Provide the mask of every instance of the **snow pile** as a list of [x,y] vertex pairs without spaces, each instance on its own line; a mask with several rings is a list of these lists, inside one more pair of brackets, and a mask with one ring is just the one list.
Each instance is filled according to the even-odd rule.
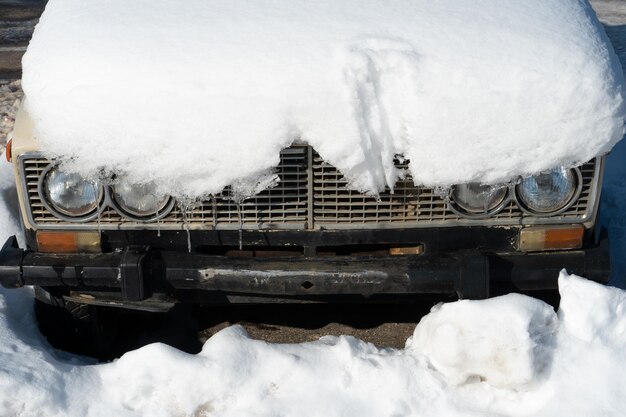
[[575,276],[569,276],[563,271],[559,278],[559,286],[563,299],[560,305],[559,316],[566,326],[569,333],[587,342],[605,345],[620,350],[626,350],[626,292],[614,290],[608,287],[599,286]]
[[[556,318],[541,301],[522,296],[507,296],[494,300],[454,303],[438,307],[417,326],[415,335],[405,350],[383,349],[350,337],[323,337],[317,342],[298,344],[272,344],[250,339],[243,328],[236,326],[225,329],[208,340],[199,354],[190,355],[162,344],[153,344],[129,353],[111,363],[99,365],[52,350],[37,332],[32,311],[32,293],[30,289],[0,290],[0,416],[192,416],[196,417],[219,416],[385,416],[591,416],[618,417],[626,414],[626,376],[625,333],[610,330],[612,325],[625,322],[626,314],[623,307],[626,293],[618,289],[601,287],[578,277],[563,274],[561,279],[564,308],[556,333]],[[459,330],[465,337],[437,337],[426,342],[423,337],[435,328]],[[449,361],[451,349],[462,353],[465,363]],[[485,377],[465,379],[469,373]],[[539,352],[540,362],[529,352]]]
[[608,151],[624,134],[624,81],[618,61],[587,0],[443,0],[435,2],[404,0],[389,2],[374,0],[253,0],[176,2],[165,0],[50,0],[23,61],[26,104],[34,120],[38,139],[49,154],[66,157],[72,168],[91,175],[101,168],[127,176],[134,182],[157,181],[164,190],[178,196],[201,196],[233,183],[250,193],[275,183],[271,170],[278,162],[278,151],[298,140],[308,143],[347,176],[352,187],[375,194],[401,177],[391,161],[397,153],[410,160],[414,182],[434,186],[473,181],[493,183],[560,165],[576,164]]
[[505,388],[522,386],[535,381],[551,361],[553,341],[558,325],[556,314],[550,305],[515,293],[478,303],[466,300],[434,307],[430,314],[422,319],[416,329],[412,339],[407,342],[407,348],[411,351],[427,356],[433,366],[455,384],[464,383],[472,379],[485,380],[492,386]]

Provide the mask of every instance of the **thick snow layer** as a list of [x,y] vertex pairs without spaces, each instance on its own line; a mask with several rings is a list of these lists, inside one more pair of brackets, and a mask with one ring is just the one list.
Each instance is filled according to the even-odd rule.
[[242,0],[220,1],[191,0],[184,3],[162,0],[50,0],[23,61],[26,104],[34,119],[38,139],[49,154],[70,157],[73,168],[91,174],[101,168],[127,175],[134,182],[156,181],[176,196],[196,196],[218,192],[232,182],[248,194],[273,183],[271,168],[278,163],[278,152],[296,140],[307,142],[348,177],[353,188],[374,193],[394,184],[400,174],[391,163],[397,153],[411,160],[411,173],[416,183],[439,186],[468,181],[495,182],[557,166],[575,164],[609,151],[624,133],[624,81],[619,64],[603,30],[586,0],[443,0],[435,2],[412,0],[387,1],[373,0]]

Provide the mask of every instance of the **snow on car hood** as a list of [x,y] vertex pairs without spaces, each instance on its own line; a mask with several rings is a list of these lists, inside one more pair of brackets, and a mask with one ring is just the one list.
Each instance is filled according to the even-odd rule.
[[86,175],[103,170],[128,176],[132,182],[154,181],[176,196],[197,197],[221,191],[224,186],[235,183],[249,194],[273,183],[270,170],[279,163],[279,151],[297,140],[308,143],[346,176],[351,187],[375,195],[403,175],[393,165],[394,154],[411,160],[410,173],[417,185],[442,186],[466,182],[494,183],[561,165],[573,165],[609,151],[624,134],[624,80],[620,65],[598,20],[586,0],[443,0],[435,2],[414,0],[212,0],[169,1],[165,0],[50,0],[23,59],[23,85],[41,148]]

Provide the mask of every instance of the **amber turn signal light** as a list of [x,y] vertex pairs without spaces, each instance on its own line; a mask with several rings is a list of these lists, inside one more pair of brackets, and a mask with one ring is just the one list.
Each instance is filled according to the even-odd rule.
[[575,226],[561,226],[531,227],[522,229],[520,233],[519,247],[520,251],[528,252],[537,251],[562,250],[582,248],[584,228],[581,224]]
[[5,151],[5,155],[8,162],[11,162],[12,158],[12,139],[7,142],[7,143]]
[[419,246],[407,247],[394,247],[389,249],[389,255],[394,256],[418,255],[425,253],[424,252],[424,246],[422,245],[417,245]]
[[101,252],[100,237],[98,232],[80,232],[58,231],[37,231],[37,236],[38,252],[51,253],[92,253]]

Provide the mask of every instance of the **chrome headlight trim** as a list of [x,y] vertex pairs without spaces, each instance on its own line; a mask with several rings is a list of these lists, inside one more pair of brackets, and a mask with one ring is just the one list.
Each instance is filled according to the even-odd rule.
[[448,208],[456,214],[465,218],[472,219],[483,219],[491,217],[499,212],[510,203],[512,193],[511,184],[499,184],[501,185],[500,189],[504,190],[504,194],[501,199],[496,205],[484,212],[474,212],[464,207],[454,197],[454,193],[457,187],[473,185],[474,183],[469,184],[457,184],[451,187],[446,198],[448,201]]
[[146,212],[140,212],[127,205],[116,190],[116,185],[112,185],[109,190],[109,194],[111,197],[111,202],[113,206],[120,215],[125,218],[133,221],[144,222],[148,223],[157,221],[163,218],[169,214],[175,205],[175,199],[168,195],[163,196],[165,201],[159,205],[159,208],[154,211]]
[[40,200],[43,206],[55,216],[62,220],[73,222],[88,222],[97,218],[104,210],[106,206],[106,202],[107,198],[105,188],[100,183],[96,183],[97,192],[95,206],[88,212],[83,215],[72,215],[61,207],[57,207],[51,200],[50,202],[46,191],[48,174],[49,175],[53,170],[58,169],[58,164],[53,163],[46,167],[38,179],[37,188]]
[[[548,212],[545,212],[534,210],[525,203],[519,196],[518,188],[522,184],[516,184],[514,192],[515,198],[515,202],[523,212],[538,217],[551,217],[562,213],[566,211],[576,203],[580,197],[583,185],[583,178],[579,166],[574,168],[568,168],[574,175],[574,181],[576,182],[566,204],[557,210]],[[599,193],[599,190],[595,191]]]

